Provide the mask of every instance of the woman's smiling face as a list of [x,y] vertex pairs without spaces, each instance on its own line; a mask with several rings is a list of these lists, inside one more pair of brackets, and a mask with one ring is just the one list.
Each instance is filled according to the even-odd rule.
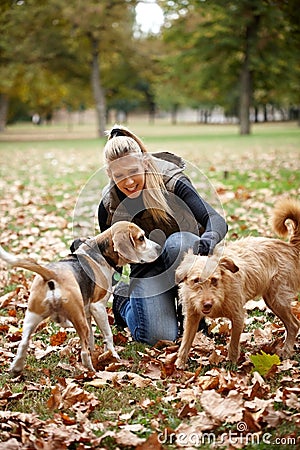
[[140,156],[131,155],[127,155],[111,162],[109,165],[108,173],[111,177],[117,186],[119,190],[123,193],[128,197],[133,198],[137,198],[141,193],[144,187],[145,183],[145,169],[142,161]]

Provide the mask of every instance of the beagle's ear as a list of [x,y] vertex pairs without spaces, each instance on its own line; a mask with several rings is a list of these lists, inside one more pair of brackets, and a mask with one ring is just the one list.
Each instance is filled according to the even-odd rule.
[[129,229],[126,234],[124,231],[118,231],[112,236],[113,248],[121,257],[129,262],[135,263],[139,263],[140,261],[136,253],[134,245],[135,241]]
[[226,257],[222,257],[220,260],[220,264],[221,268],[227,269],[228,270],[233,273],[235,273],[239,271],[239,268],[234,262],[231,258]]

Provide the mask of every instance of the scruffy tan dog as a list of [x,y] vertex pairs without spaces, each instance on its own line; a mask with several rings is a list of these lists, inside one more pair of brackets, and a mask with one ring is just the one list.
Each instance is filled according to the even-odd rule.
[[286,221],[290,219],[294,228],[289,242],[271,238],[255,237],[247,237],[227,244],[223,252],[221,248],[215,250],[212,256],[196,256],[190,253],[186,255],[176,272],[176,281],[180,284],[179,291],[180,299],[183,305],[184,318],[184,332],[176,363],[177,368],[184,368],[193,341],[201,318],[206,316],[212,318],[225,317],[231,320],[232,328],[228,357],[233,363],[238,360],[240,353],[240,337],[244,324],[244,305],[248,300],[262,297],[268,306],[283,322],[287,332],[286,339],[281,352],[282,357],[289,357],[293,352],[293,347],[300,323],[291,311],[291,301],[295,299],[300,288],[300,203],[290,199],[284,199],[277,203],[274,210],[272,220],[272,228],[279,236],[286,236],[288,232]]

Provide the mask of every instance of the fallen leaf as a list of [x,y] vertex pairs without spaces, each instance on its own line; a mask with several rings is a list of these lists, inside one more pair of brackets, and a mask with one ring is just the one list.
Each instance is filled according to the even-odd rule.
[[48,346],[45,350],[36,347],[35,350],[35,357],[37,360],[45,358],[48,355],[53,352],[57,352],[59,349],[59,347],[55,346]]
[[50,336],[50,345],[54,347],[59,346],[65,342],[67,338],[67,332],[65,331],[59,331],[59,332]]
[[271,355],[267,354],[261,350],[261,354],[251,355],[250,354],[250,359],[254,366],[254,370],[255,370],[263,376],[267,375],[274,365],[280,365],[281,363],[280,359],[277,354]]
[[145,439],[141,438],[140,438],[130,431],[125,430],[121,430],[114,435],[116,443],[120,445],[127,446],[131,446],[136,447],[141,444],[145,442]]
[[160,442],[159,441],[158,434],[156,433],[152,433],[143,443],[139,444],[136,446],[136,450],[164,450],[164,448]]
[[215,391],[207,390],[208,391],[203,391],[200,397],[200,402],[203,408],[207,414],[220,424],[226,421],[226,422],[230,423],[237,422],[242,420],[244,407],[242,394],[234,390],[230,391],[227,397],[223,397]]

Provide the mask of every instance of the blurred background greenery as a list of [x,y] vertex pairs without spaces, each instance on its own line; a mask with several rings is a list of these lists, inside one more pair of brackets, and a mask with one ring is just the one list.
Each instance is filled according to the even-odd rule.
[[[299,87],[300,73],[300,12],[298,0],[202,0],[143,0],[74,0],[67,2],[56,0],[2,0],[0,6],[0,131],[4,132],[8,124],[27,120],[39,124],[59,123],[62,116],[72,122],[76,111],[76,125],[91,120],[87,112],[92,110],[95,132],[101,137],[109,122],[126,122],[132,114],[146,114],[151,123],[164,118],[172,123],[235,123],[240,134],[251,134],[252,123],[259,122],[299,120],[300,91]],[[153,26],[145,30],[141,23],[153,20]],[[150,17],[151,3],[157,20]],[[161,26],[157,25],[158,16]]]

